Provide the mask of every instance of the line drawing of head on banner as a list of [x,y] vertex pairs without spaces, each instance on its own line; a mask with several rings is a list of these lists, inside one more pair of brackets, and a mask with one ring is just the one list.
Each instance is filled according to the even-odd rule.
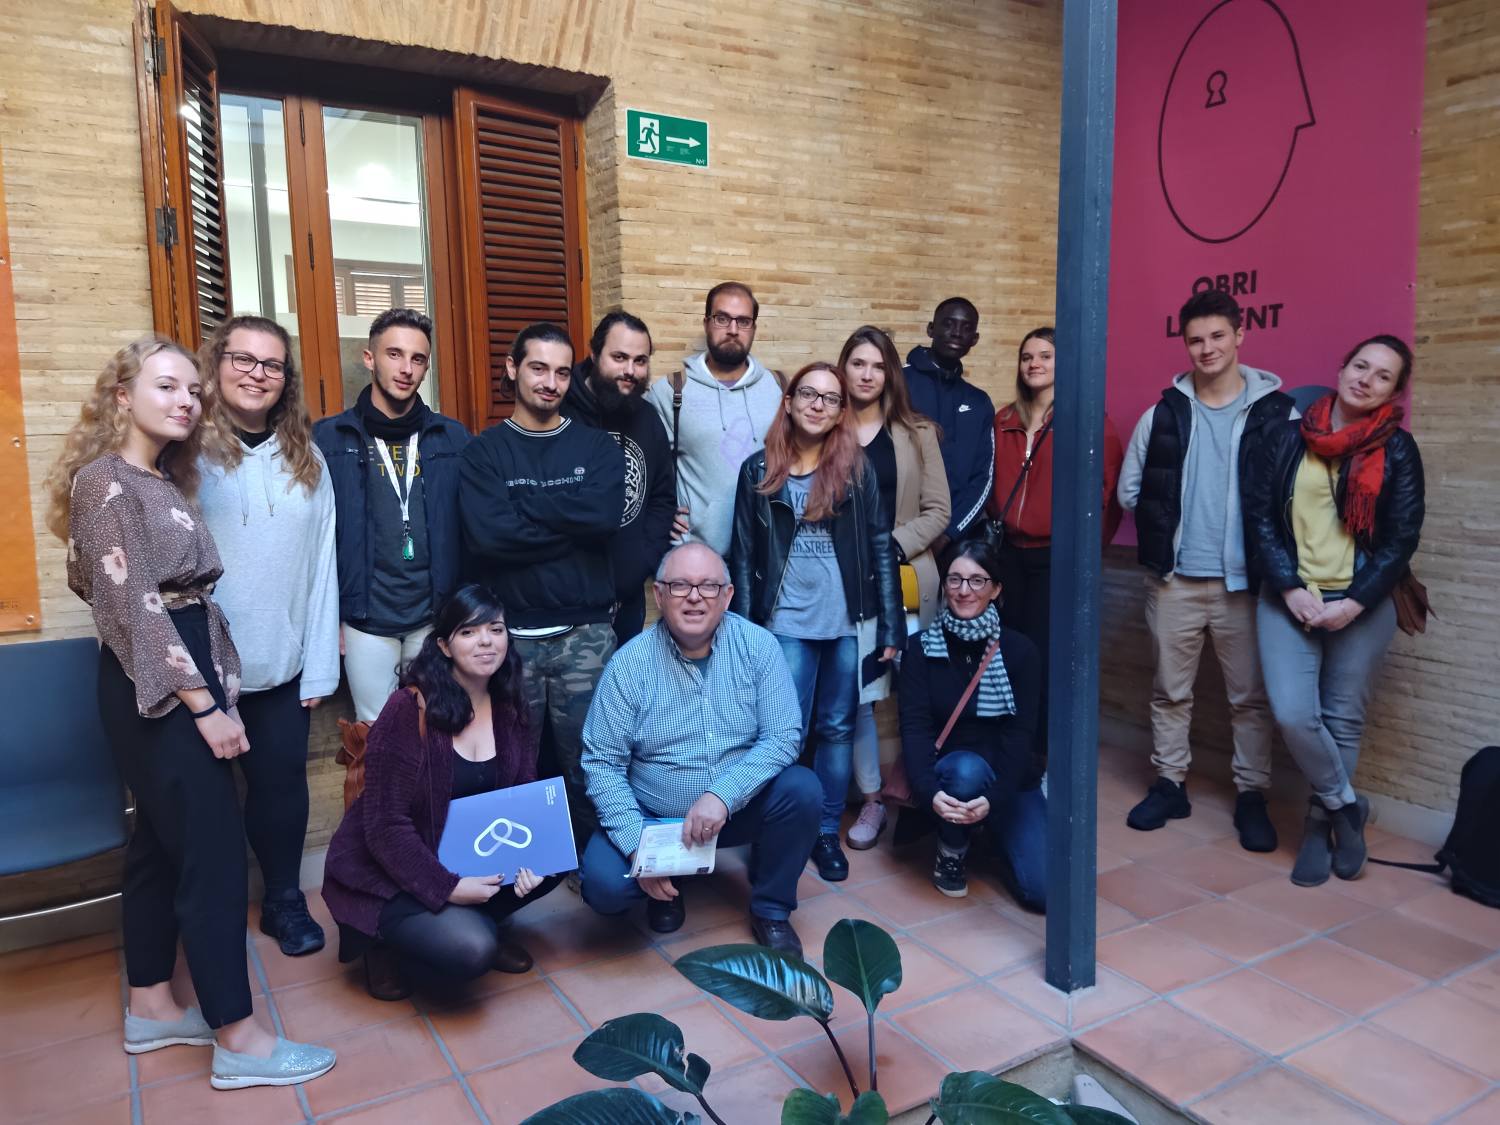
[[1185,41],[1166,86],[1158,130],[1158,166],[1164,201],[1183,231],[1202,242],[1223,243],[1236,239],[1255,226],[1271,207],[1289,171],[1301,131],[1316,124],[1300,50],[1291,23],[1273,0],[1223,0],[1202,18]]

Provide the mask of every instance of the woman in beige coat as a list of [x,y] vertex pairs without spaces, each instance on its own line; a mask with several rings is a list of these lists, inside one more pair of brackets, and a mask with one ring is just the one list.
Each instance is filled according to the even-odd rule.
[[[929,624],[942,604],[938,568],[930,547],[946,528],[952,509],[940,449],[937,425],[912,409],[897,350],[889,335],[874,326],[862,326],[844,343],[838,365],[845,372],[859,438],[879,486],[885,520],[890,524],[902,573],[903,597],[908,614],[915,614],[921,627]],[[854,776],[864,798],[860,813],[847,837],[848,846],[859,851],[874,846],[887,822],[880,796],[881,784],[878,741],[871,703],[883,694],[866,689],[862,691],[853,744]]]

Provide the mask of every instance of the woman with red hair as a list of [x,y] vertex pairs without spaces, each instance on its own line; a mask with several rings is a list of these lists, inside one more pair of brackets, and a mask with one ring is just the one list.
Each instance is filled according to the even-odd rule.
[[855,712],[866,662],[875,670],[893,658],[904,640],[905,620],[888,520],[882,511],[878,485],[859,444],[844,373],[835,365],[814,362],[797,372],[786,387],[781,408],[766,435],[764,448],[744,460],[737,485],[730,567],[734,590],[731,609],[771,631],[780,642],[798,689],[806,734],[816,725],[820,740],[813,764],[824,791],[822,822],[812,855],[822,877],[833,882],[847,878],[848,864],[839,844],[839,827],[851,779]]

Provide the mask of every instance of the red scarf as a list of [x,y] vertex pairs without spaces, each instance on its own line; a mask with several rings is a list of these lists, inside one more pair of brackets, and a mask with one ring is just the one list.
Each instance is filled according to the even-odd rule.
[[1329,462],[1337,463],[1349,458],[1347,491],[1342,519],[1347,529],[1358,539],[1368,543],[1373,537],[1377,504],[1384,477],[1386,441],[1399,427],[1404,415],[1402,407],[1390,401],[1364,417],[1337,430],[1332,429],[1332,409],[1337,396],[1329,395],[1313,404],[1302,418],[1301,433],[1307,449]]

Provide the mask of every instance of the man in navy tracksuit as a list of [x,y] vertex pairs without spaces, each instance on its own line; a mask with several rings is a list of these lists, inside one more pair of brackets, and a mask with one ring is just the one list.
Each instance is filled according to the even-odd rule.
[[573,347],[564,330],[543,322],[522,329],[507,360],[507,376],[515,388],[514,415],[479,434],[465,449],[460,464],[460,507],[470,575],[488,584],[504,604],[511,643],[521,655],[529,720],[525,735],[533,756],[538,751],[544,724],[550,727],[556,757],[566,782],[577,844],[581,849],[596,821],[580,765],[582,727],[598,679],[616,644],[611,622],[617,596],[609,546],[621,527],[625,498],[626,463],[619,445],[609,432],[576,422],[560,411],[572,380]]
[[952,500],[952,517],[949,527],[932,546],[937,555],[950,543],[979,533],[981,517],[992,486],[995,456],[993,424],[995,413],[989,394],[963,379],[963,359],[978,341],[978,310],[967,298],[953,297],[939,303],[926,330],[932,345],[914,347],[907,357],[905,372],[913,407],[939,425],[942,436],[940,445]]

